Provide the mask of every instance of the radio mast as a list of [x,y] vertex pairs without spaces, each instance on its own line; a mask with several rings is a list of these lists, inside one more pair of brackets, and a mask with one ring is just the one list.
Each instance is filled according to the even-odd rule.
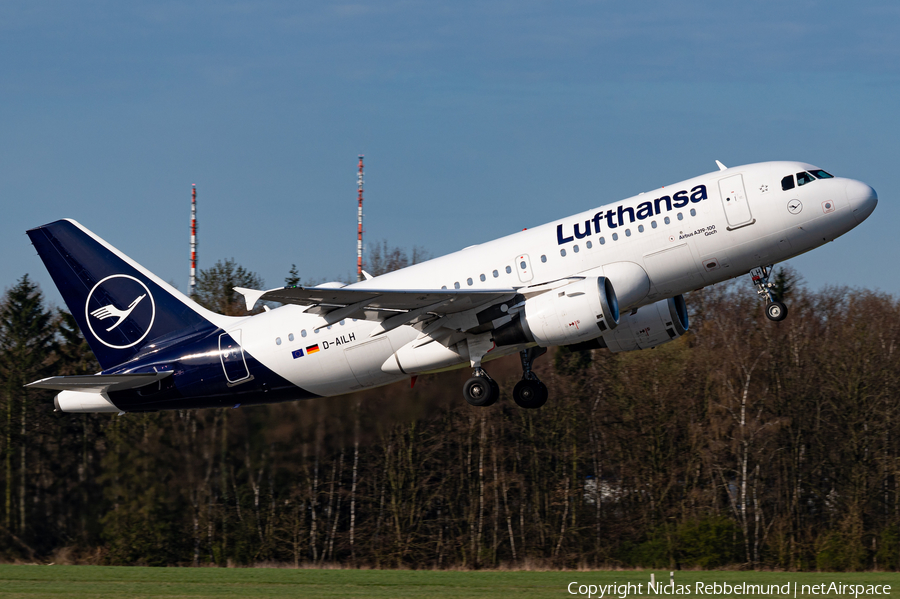
[[362,256],[363,254],[363,165],[363,155],[359,155],[358,172],[358,229],[357,252],[357,281],[364,281]]
[[191,220],[190,252],[191,256],[190,261],[191,265],[190,269],[189,288],[189,297],[194,297],[196,286],[196,270],[197,248],[197,235],[196,212],[196,185],[192,184]]

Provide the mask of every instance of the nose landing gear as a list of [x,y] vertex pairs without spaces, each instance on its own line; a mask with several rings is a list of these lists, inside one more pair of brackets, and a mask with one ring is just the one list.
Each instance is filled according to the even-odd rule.
[[769,282],[770,271],[772,267],[771,265],[767,267],[757,267],[750,271],[751,278],[754,284],[757,288],[757,293],[763,298],[766,303],[765,311],[768,319],[777,322],[783,320],[787,317],[788,311],[786,305],[779,300],[772,291],[774,284]]

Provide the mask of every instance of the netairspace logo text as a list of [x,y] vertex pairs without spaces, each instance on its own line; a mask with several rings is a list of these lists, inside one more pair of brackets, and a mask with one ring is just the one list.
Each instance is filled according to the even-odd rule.
[[891,595],[891,585],[848,584],[837,582],[799,585],[795,582],[789,582],[782,585],[773,584],[729,583],[725,582],[706,583],[699,581],[692,584],[677,584],[673,582],[643,583],[614,583],[606,585],[580,584],[578,581],[569,583],[567,589],[570,594],[599,599],[610,598],[626,599],[630,595],[743,595],[768,595],[788,597],[813,596],[823,596],[828,595],[853,597],[881,595]]

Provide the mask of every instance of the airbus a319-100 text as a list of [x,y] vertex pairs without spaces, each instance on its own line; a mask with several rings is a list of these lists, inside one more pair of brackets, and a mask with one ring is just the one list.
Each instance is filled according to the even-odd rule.
[[524,374],[511,393],[518,406],[537,409],[547,401],[548,391],[532,370],[533,360],[551,346],[607,349],[617,352],[651,348],[682,336],[690,326],[683,293],[750,273],[771,320],[783,320],[787,312],[768,280],[772,265],[816,248],[855,228],[874,211],[878,196],[869,185],[799,162],[767,162],[720,170],[350,285],[334,283],[263,290],[240,289],[250,310],[260,301],[281,303],[280,307],[244,317],[225,316],[206,310],[76,222],[62,219],[27,232],[103,369],[101,373],[47,378],[29,386],[57,390],[55,408],[67,412],[128,412],[249,405],[339,395],[446,369],[471,367],[474,374],[463,386],[464,399],[476,406],[488,406],[499,398],[499,387],[483,368],[490,359],[520,353]]

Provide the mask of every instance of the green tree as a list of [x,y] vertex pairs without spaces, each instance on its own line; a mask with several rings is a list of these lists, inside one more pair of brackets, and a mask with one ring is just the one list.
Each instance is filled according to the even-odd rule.
[[791,296],[794,290],[801,281],[801,277],[791,268],[779,267],[774,274],[772,292],[779,301],[783,301]]
[[296,264],[292,264],[291,268],[289,271],[288,275],[285,279],[285,287],[292,287],[299,286],[301,282],[300,276]]
[[81,332],[74,317],[68,311],[58,310],[56,323],[59,340],[57,347],[58,360],[54,369],[55,374],[62,375],[88,374],[98,372],[101,368],[87,342]]
[[[27,531],[26,482],[29,426],[33,426],[29,415],[34,411],[29,402],[32,397],[41,394],[30,392],[24,385],[46,375],[55,349],[55,331],[52,312],[44,308],[43,296],[38,286],[25,274],[15,286],[6,293],[0,306],[0,378],[6,415],[4,426],[4,458],[5,478],[4,501],[4,524],[8,532],[18,531],[21,536]],[[14,455],[19,458],[19,481],[14,483]],[[17,486],[18,506],[14,507],[13,486]],[[13,516],[16,511],[18,516],[17,523]]]
[[247,314],[246,305],[243,297],[234,290],[235,286],[254,289],[261,289],[264,285],[263,279],[256,273],[248,270],[238,264],[232,259],[218,260],[215,265],[208,269],[201,269],[198,275],[196,289],[193,299],[198,303],[206,308],[221,314],[234,316]]

